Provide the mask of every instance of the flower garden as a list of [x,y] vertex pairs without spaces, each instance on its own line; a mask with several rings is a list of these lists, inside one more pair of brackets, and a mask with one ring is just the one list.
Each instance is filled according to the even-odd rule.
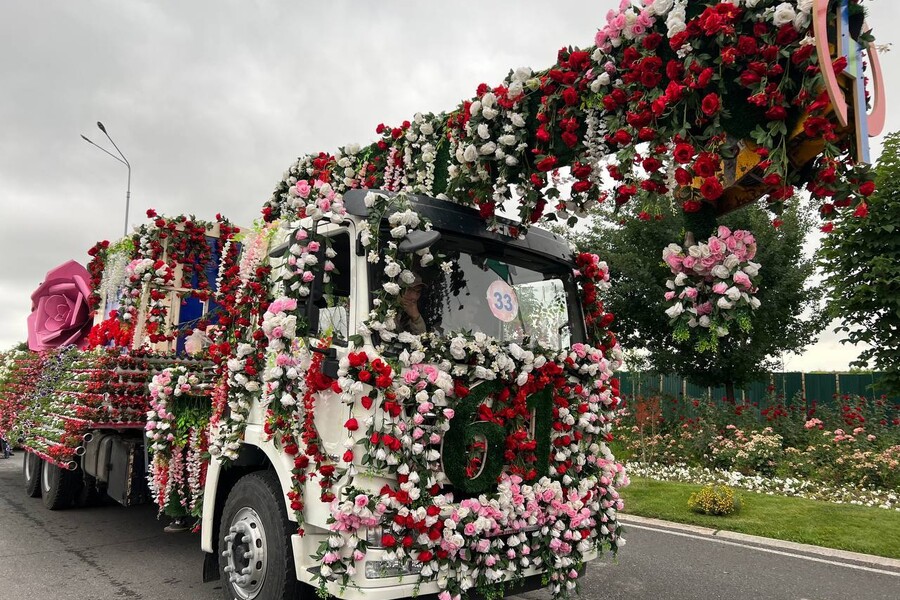
[[629,475],[654,479],[709,484],[725,484],[753,491],[900,510],[900,407],[885,400],[843,394],[826,403],[805,403],[799,398],[772,398],[763,410],[756,403],[698,400],[680,400],[656,396],[630,398],[619,414],[616,448],[618,456],[625,458]]

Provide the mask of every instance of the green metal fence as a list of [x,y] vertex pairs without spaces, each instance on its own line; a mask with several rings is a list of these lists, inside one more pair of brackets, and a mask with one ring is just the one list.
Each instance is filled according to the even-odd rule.
[[[769,374],[769,378],[735,389],[735,400],[763,404],[771,396],[789,399],[802,398],[808,403],[816,402],[821,405],[831,404],[837,394],[851,394],[875,399],[882,396],[876,385],[881,373],[813,373],[785,372]],[[651,395],[658,394],[671,397],[721,399],[725,397],[725,387],[702,387],[689,382],[677,375],[663,375],[644,373],[620,372],[622,395]],[[900,403],[900,398],[889,398],[892,403]]]

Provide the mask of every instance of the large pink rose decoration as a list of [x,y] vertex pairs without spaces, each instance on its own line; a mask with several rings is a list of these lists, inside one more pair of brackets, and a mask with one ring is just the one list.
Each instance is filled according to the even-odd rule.
[[92,326],[92,315],[88,300],[90,296],[90,276],[86,268],[74,261],[69,261],[48,272],[45,280],[32,295],[32,312],[28,319],[28,345],[31,350],[39,351],[72,344],[84,347],[87,342],[87,336]]

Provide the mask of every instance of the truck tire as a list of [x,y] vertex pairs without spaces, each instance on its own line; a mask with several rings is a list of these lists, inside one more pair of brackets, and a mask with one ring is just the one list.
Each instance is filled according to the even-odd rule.
[[75,494],[78,490],[78,482],[74,473],[44,461],[41,471],[41,489],[43,504],[50,510],[57,510],[70,507],[73,502]]
[[31,452],[26,451],[23,460],[23,477],[25,486],[25,490],[28,497],[35,498],[41,496],[41,475],[43,462],[38,456]]
[[[286,516],[283,493],[276,475],[272,470],[254,472],[241,478],[230,491],[224,506],[219,534],[219,570],[225,600],[293,600],[299,596],[303,587],[296,577],[293,558],[289,541],[294,528]],[[247,551],[252,555],[245,558]]]

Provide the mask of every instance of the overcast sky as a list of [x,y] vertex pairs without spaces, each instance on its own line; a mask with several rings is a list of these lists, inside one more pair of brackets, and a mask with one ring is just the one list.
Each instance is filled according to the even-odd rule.
[[[497,84],[512,67],[549,67],[561,45],[589,46],[606,13],[618,0],[572,1],[416,2],[408,1],[250,2],[226,1],[160,2],[4,0],[0,6],[0,175],[0,350],[25,339],[31,294],[49,269],[71,258],[87,264],[86,250],[100,239],[116,239],[124,233],[126,168],[79,138],[81,134],[109,147],[95,123],[100,120],[132,164],[130,225],[140,224],[148,207],[170,215],[185,213],[210,220],[218,211],[240,224],[251,224],[285,169],[301,154],[374,141],[377,123],[398,124],[416,112],[451,110],[482,82]],[[786,364],[791,369],[843,369],[855,353],[838,345],[833,334],[825,334],[819,344]],[[874,0],[868,5],[879,43],[899,41],[900,1]],[[900,49],[881,57],[890,98],[900,98]],[[900,130],[898,112],[889,113],[886,131]]]

